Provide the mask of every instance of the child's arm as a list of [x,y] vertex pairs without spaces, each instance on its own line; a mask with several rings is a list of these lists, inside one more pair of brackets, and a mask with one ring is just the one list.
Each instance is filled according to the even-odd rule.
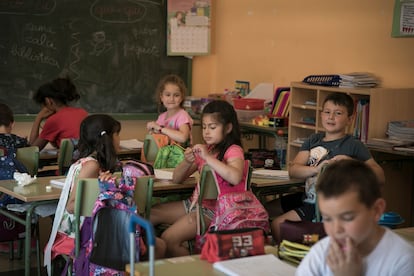
[[181,183],[197,170],[197,166],[195,162],[194,163],[195,159],[192,148],[187,148],[184,153],[184,160],[174,169],[173,176],[173,180],[172,178],[173,183]]
[[[98,162],[94,160],[90,160],[90,161],[85,162],[82,166],[81,170],[76,180],[77,181],[82,178],[97,178],[100,170]],[[75,202],[76,192],[77,182],[75,182],[70,192],[70,195],[66,206],[66,210],[70,213],[74,213]]]
[[309,177],[314,176],[319,172],[321,167],[325,162],[326,161],[321,162],[321,164],[317,166],[308,166],[307,163],[309,159],[309,156],[310,152],[308,151],[301,151],[296,155],[295,159],[289,164],[288,172],[289,170],[289,176],[293,178],[297,178],[304,179]]
[[193,147],[194,154],[198,154],[206,163],[211,168],[225,180],[232,185],[236,185],[240,183],[243,177],[244,165],[244,159],[236,157],[227,159],[225,163],[217,159],[215,156],[208,152],[207,146],[199,144]]
[[179,143],[183,143],[187,142],[190,136],[190,131],[191,133],[190,126],[187,124],[182,124],[179,128],[179,130],[177,130],[170,128],[160,128],[159,132],[168,136],[174,141],[178,142]]

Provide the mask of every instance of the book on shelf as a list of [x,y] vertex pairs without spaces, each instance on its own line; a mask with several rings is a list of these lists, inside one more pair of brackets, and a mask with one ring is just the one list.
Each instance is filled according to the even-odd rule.
[[290,87],[277,87],[275,91],[272,103],[271,110],[269,110],[273,113],[271,114],[275,114],[275,109],[276,105],[281,93],[284,91],[290,91]]
[[410,146],[397,146],[393,147],[393,150],[404,152],[414,153],[414,145]]

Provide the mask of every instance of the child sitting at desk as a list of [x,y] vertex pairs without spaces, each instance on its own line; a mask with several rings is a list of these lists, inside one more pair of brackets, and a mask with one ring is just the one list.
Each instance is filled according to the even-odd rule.
[[163,134],[168,136],[172,140],[181,144],[191,144],[191,131],[193,123],[192,119],[186,110],[184,110],[183,105],[186,93],[186,87],[184,82],[178,75],[166,75],[159,83],[156,91],[156,95],[159,107],[165,109],[165,111],[159,115],[156,121],[147,122],[147,128],[150,132]]
[[318,173],[324,165],[343,159],[355,159],[363,161],[375,172],[381,184],[385,182],[384,171],[372,157],[368,149],[358,140],[346,133],[347,126],[351,124],[354,110],[354,101],[350,96],[344,93],[331,93],[325,98],[322,111],[320,115],[321,119],[321,123],[325,130],[325,133],[317,133],[310,136],[303,144],[299,152],[289,166],[289,175],[293,178],[306,178],[305,191],[306,189],[306,197],[303,201],[302,206],[289,211],[273,220],[272,225],[272,233],[276,243],[280,243],[280,223],[286,220],[290,220],[294,221],[305,220],[312,221],[315,216],[315,185]]
[[[0,180],[7,179],[13,179],[13,175],[15,171],[22,172],[27,172],[25,166],[16,159],[16,153],[18,148],[29,146],[27,139],[16,135],[12,134],[12,130],[14,123],[14,117],[13,112],[7,104],[0,103],[0,171]],[[0,194],[0,207],[6,206],[7,204],[16,203],[18,199],[15,199],[5,194]]]
[[[59,148],[61,139],[66,138],[70,138],[79,139],[79,127],[82,121],[88,114],[84,109],[69,106],[69,103],[80,99],[80,95],[75,86],[70,79],[62,78],[58,78],[50,82],[42,85],[36,92],[33,98],[37,104],[43,105],[39,113],[38,113],[32,126],[29,138],[30,144],[38,146],[41,151],[46,145],[49,142],[55,147]],[[46,120],[42,128],[41,126],[42,120]]]
[[[207,164],[216,174],[221,193],[233,191],[244,191],[245,187],[245,183],[248,171],[245,167],[244,152],[241,143],[241,138],[237,115],[232,105],[225,101],[212,101],[205,106],[201,115],[202,131],[203,138],[206,144],[198,144],[185,150],[185,159],[175,169],[173,175],[173,183],[180,183],[186,179],[197,170],[201,172],[203,166]],[[163,232],[161,237],[165,242],[167,246],[167,253],[169,257],[188,255],[189,251],[183,244],[183,242],[194,239],[197,233],[197,221],[195,201],[198,199],[198,190],[196,189],[191,198],[183,201],[178,201],[155,205],[151,210],[150,221],[155,225],[163,223],[172,225]],[[203,213],[206,218],[206,224],[208,225],[213,217],[215,210],[215,206],[216,200],[203,200]]]
[[378,222],[386,206],[385,200],[381,197],[381,190],[378,178],[369,166],[360,161],[354,160],[342,160],[327,166],[319,178],[316,186],[317,198],[325,230],[328,236],[313,245],[310,251],[301,262],[296,272],[297,276],[359,275],[414,275],[414,247],[391,230],[379,225]]

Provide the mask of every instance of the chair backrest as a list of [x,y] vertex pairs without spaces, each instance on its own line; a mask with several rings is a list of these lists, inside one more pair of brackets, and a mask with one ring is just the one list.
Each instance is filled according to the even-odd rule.
[[[198,204],[199,211],[202,215],[202,207],[201,209],[203,199],[217,199],[219,193],[215,177],[212,170],[208,165],[204,165],[200,177],[200,182]],[[245,166],[244,170],[248,169],[246,179],[246,190],[250,190],[250,184],[253,168],[252,168],[250,160],[245,160]],[[205,224],[204,216],[200,215],[200,234],[204,234],[207,229],[207,227]]]
[[38,171],[39,161],[39,148],[36,146],[32,146],[28,147],[17,148],[16,158],[24,165],[31,176],[37,175]]
[[143,144],[142,152],[141,156],[141,160],[145,162],[153,163],[155,161],[159,148],[169,144],[169,137],[163,134],[147,134],[144,139]]
[[137,179],[137,183],[136,181],[134,196],[135,202],[137,206],[139,214],[140,215],[144,218],[149,219],[150,212],[151,208],[153,190],[153,186],[154,178],[150,176],[142,176],[138,178]]
[[98,178],[82,178],[84,179],[79,179],[76,188],[75,207],[74,211],[75,221],[75,256],[78,256],[79,251],[80,247],[80,216],[88,217],[92,216],[92,212],[97,198],[100,192]]
[[63,175],[65,174],[67,169],[72,165],[74,148],[74,145],[71,139],[67,138],[61,140],[58,157],[57,161],[58,167],[58,171],[59,175]]

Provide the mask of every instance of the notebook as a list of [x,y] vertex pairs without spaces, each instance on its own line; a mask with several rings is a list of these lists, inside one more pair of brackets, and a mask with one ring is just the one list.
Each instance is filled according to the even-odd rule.
[[241,258],[217,262],[213,264],[214,269],[216,269],[224,273],[229,276],[253,276],[251,275],[260,276],[284,276],[295,275],[296,268],[290,264],[287,263],[279,259],[273,254],[266,254],[268,255],[263,255]]

